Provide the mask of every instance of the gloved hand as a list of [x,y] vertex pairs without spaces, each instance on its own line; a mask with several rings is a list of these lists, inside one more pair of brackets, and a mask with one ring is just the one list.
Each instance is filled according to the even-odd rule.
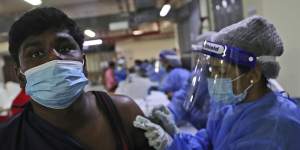
[[176,134],[178,131],[178,129],[175,122],[173,114],[172,114],[166,106],[160,105],[162,106],[160,106],[153,108],[150,118],[153,119],[154,122],[157,123],[163,127],[168,134],[172,136]]
[[149,145],[153,147],[157,150],[164,150],[171,144],[173,140],[170,135],[163,130],[159,125],[153,123],[149,120],[144,117],[138,115],[133,123],[134,127],[142,129],[146,131],[145,133],[145,137],[148,139]]

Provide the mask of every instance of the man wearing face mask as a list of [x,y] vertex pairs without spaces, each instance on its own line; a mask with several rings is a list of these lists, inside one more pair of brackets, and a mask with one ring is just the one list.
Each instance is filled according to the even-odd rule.
[[11,120],[6,124],[0,125],[0,149],[11,150],[19,150],[23,149],[38,150],[72,150],[93,149],[117,150],[150,149],[145,138],[144,139],[142,130],[137,130],[132,126],[132,122],[137,115],[142,115],[141,111],[135,103],[127,97],[121,96],[110,96],[103,92],[84,92],[84,88],[87,84],[86,59],[82,49],[84,37],[76,23],[58,9],[50,7],[32,9],[20,17],[12,26],[9,33],[9,50],[12,57],[16,63],[16,71],[19,78],[21,87],[31,98],[30,103],[24,107],[24,112]]
[[[164,129],[158,125],[143,117],[138,116],[133,124],[137,127],[146,130],[145,134],[148,139],[151,146],[158,150],[168,149],[169,150],[271,150],[298,150],[300,146],[298,140],[300,137],[300,110],[294,102],[280,93],[271,90],[268,86],[268,79],[277,77],[280,69],[279,64],[276,60],[276,57],[281,56],[284,50],[282,41],[273,24],[269,23],[265,18],[258,16],[253,16],[242,21],[227,27],[221,30],[212,37],[211,41],[204,42],[202,48],[197,50],[200,54],[198,61],[200,67],[196,68],[199,75],[195,74],[196,81],[199,82],[206,80],[210,98],[210,111],[206,128],[200,130],[194,135],[179,133],[175,130],[169,130],[163,125]],[[194,92],[190,92],[193,94],[186,100],[190,109],[199,100],[194,98]]]

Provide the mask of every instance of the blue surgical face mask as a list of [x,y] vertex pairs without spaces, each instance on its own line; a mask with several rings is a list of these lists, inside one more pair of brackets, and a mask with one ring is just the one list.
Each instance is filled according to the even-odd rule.
[[84,87],[88,84],[88,80],[85,76],[83,72],[83,63],[78,61],[62,60],[54,60],[49,62],[48,62],[28,70],[24,73],[26,78],[26,85],[25,89],[27,94],[31,96],[32,100],[48,108],[57,109],[64,109],[70,106],[83,92]]
[[218,104],[236,104],[243,101],[246,98],[248,90],[253,86],[252,82],[242,93],[238,94],[239,95],[234,94],[233,89],[232,82],[242,77],[243,75],[243,74],[232,80],[229,78],[221,78],[217,79],[209,78],[207,79],[208,83],[208,87],[209,93],[213,101],[217,103]]

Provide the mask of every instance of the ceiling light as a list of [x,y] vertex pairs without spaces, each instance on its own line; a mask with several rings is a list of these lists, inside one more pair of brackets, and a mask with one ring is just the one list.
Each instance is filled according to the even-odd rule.
[[222,0],[222,5],[225,9],[228,5],[228,4],[226,0]]
[[165,4],[164,6],[163,4],[162,10],[161,8],[160,15],[161,17],[165,17],[169,12],[171,9],[171,5],[169,4]]
[[100,39],[98,39],[94,40],[84,41],[83,46],[91,46],[96,45],[100,45],[104,42]]
[[40,0],[23,0],[26,2],[30,4],[35,6],[43,4],[42,3],[42,1]]
[[220,6],[218,5],[216,5],[216,10],[220,10]]
[[86,29],[84,32],[85,35],[89,37],[93,37],[92,38],[96,36],[96,33],[93,31],[89,29]]
[[139,35],[143,34],[143,31],[139,30],[134,30],[133,33],[133,35]]

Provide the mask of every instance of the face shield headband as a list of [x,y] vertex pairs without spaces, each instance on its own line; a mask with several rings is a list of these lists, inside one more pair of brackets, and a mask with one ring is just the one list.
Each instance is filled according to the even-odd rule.
[[239,48],[233,47],[226,45],[219,44],[208,41],[205,41],[202,46],[199,47],[195,46],[193,47],[193,51],[197,51],[210,56],[223,60],[227,62],[250,68],[250,69],[255,67],[256,63],[257,60],[255,55],[253,53],[243,50]]

